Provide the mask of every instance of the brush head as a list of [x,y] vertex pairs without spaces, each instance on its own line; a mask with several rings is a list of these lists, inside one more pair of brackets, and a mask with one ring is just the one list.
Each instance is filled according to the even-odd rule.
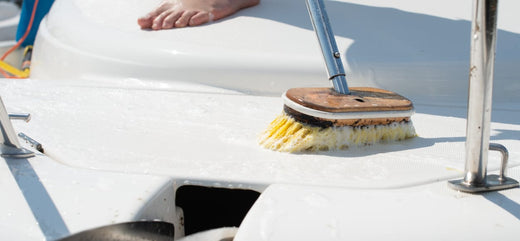
[[273,120],[259,138],[259,144],[269,149],[284,152],[306,152],[347,149],[353,146],[371,145],[376,143],[408,139],[416,136],[415,130],[409,117],[414,113],[412,101],[392,92],[373,88],[350,88],[351,95],[342,95],[329,88],[295,88],[287,91],[283,96],[285,105],[283,113]]
[[331,88],[296,88],[290,89],[283,95],[284,101],[284,111],[299,122],[315,126],[325,127],[338,126],[355,126],[378,125],[385,125],[395,122],[409,121],[411,116],[414,112],[413,104],[410,100],[396,93],[380,89],[366,87],[358,88],[350,88],[350,94],[346,95],[337,93]]

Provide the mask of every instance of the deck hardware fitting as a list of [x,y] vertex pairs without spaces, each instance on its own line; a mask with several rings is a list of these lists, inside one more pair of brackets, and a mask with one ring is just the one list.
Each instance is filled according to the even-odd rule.
[[21,146],[18,139],[11,122],[11,119],[22,119],[26,121],[30,119],[30,114],[22,114],[10,115],[8,114],[0,96],[0,133],[1,131],[0,140],[0,156],[8,158],[27,158],[31,157],[35,155],[33,152],[26,149]]
[[492,174],[486,176],[485,182],[480,185],[475,185],[465,181],[464,179],[449,181],[449,185],[453,188],[461,191],[473,193],[478,192],[483,192],[499,190],[513,188],[518,187],[519,183],[515,180],[511,178],[506,177],[507,166],[509,154],[506,148],[502,145],[495,143],[490,143],[489,150],[496,151],[500,152],[502,156],[501,166],[499,175]]
[[44,150],[42,144],[28,136],[24,133],[20,132],[19,134],[18,132],[18,136],[22,139],[26,141],[26,143],[31,144],[29,145],[38,151],[42,153],[44,153]]
[[[472,193],[501,190],[518,187],[519,183],[514,179],[506,177],[506,173],[508,158],[508,152],[506,148],[500,144],[490,143],[490,133],[493,79],[495,51],[496,47],[496,38],[497,8],[498,0],[474,0],[473,5],[473,10],[471,48],[469,83],[468,111],[466,131],[465,155],[466,159],[465,166],[465,174],[463,179],[448,181],[448,185],[455,190]],[[500,175],[487,175],[488,150],[499,151],[502,155],[502,161],[500,171]]]

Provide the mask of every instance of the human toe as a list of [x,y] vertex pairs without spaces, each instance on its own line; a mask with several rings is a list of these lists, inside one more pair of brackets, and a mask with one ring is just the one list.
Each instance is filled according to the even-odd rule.
[[164,18],[162,25],[162,28],[165,29],[170,29],[174,27],[176,22],[182,14],[184,12],[180,11],[174,11]]
[[138,24],[142,29],[151,28],[153,23],[153,19],[151,15],[149,14],[146,15],[141,17],[137,19],[137,22]]
[[175,27],[180,28],[188,26],[188,24],[190,20],[197,12],[193,11],[185,11],[179,18],[175,23]]
[[196,26],[212,21],[212,14],[209,12],[199,12],[192,16],[189,21],[189,26]]
[[151,27],[154,30],[158,30],[162,29],[164,21],[164,19],[170,14],[166,12],[165,12],[157,16],[153,21],[153,23]]

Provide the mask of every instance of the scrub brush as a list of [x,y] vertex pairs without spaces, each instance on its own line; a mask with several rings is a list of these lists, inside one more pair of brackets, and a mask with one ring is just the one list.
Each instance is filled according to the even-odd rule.
[[333,88],[296,88],[290,89],[283,94],[284,106],[282,114],[275,118],[260,137],[259,142],[264,148],[285,152],[320,151],[346,149],[352,146],[368,145],[380,142],[399,140],[415,137],[416,133],[410,118],[414,111],[412,102],[404,97],[390,91],[367,87],[349,89],[340,57],[322,0],[306,0],[307,6],[326,64],[329,78],[333,83]]

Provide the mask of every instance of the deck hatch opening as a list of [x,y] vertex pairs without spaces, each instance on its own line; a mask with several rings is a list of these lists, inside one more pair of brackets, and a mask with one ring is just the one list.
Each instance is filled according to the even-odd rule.
[[240,189],[219,188],[190,185],[180,186],[176,192],[176,206],[182,208],[184,215],[184,221],[185,235],[222,227],[239,227],[246,214],[258,198],[260,193],[256,191]]

